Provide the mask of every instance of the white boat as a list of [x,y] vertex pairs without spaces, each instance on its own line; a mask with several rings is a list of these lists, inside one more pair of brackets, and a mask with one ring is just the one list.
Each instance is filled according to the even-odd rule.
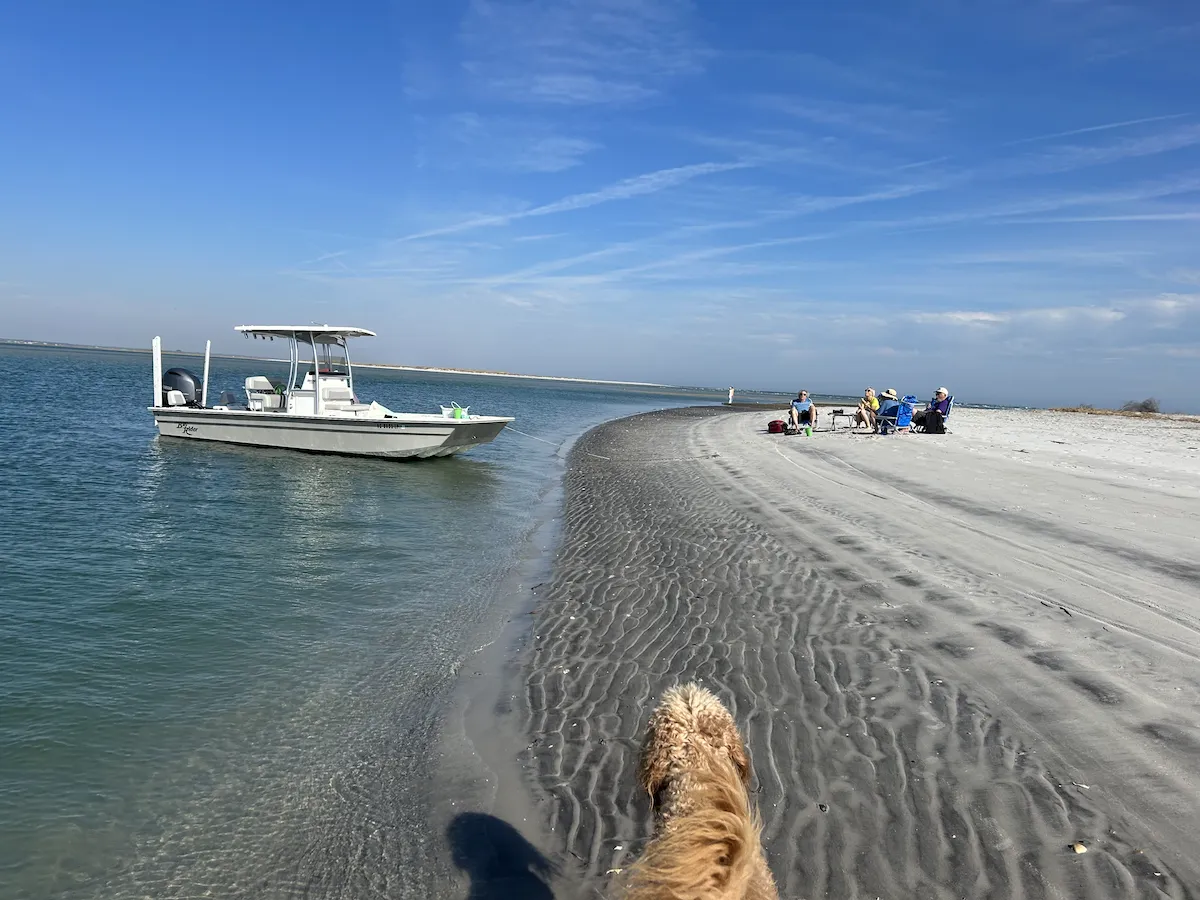
[[419,458],[452,455],[492,441],[513,417],[473,415],[456,404],[441,408],[441,414],[399,413],[376,402],[359,402],[348,350],[348,339],[375,335],[363,328],[322,325],[284,326],[238,325],[235,329],[248,337],[285,340],[290,345],[290,364],[286,383],[260,375],[245,379],[245,408],[237,408],[224,396],[222,405],[208,405],[208,381],[211,341],[206,344],[203,379],[184,369],[162,370],[161,338],[153,339],[154,404],[150,409],[161,436],[315,452],[393,458]]

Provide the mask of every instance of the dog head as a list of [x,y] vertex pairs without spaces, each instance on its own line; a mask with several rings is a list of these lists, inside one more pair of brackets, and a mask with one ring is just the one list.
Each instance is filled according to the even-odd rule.
[[715,695],[696,684],[692,683],[668,689],[650,719],[643,747],[638,780],[651,797],[657,811],[661,806],[660,795],[672,779],[709,764],[712,754],[728,756],[745,786],[749,784],[751,768],[749,758],[733,718]]

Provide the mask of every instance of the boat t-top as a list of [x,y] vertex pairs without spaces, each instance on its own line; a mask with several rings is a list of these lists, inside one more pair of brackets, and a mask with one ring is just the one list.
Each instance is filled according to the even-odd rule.
[[162,436],[316,452],[394,458],[449,456],[492,441],[514,418],[469,414],[469,407],[442,406],[440,414],[396,413],[377,402],[361,402],[355,390],[348,339],[375,335],[363,328],[325,325],[238,325],[235,330],[253,338],[281,338],[290,345],[290,363],[286,382],[262,375],[245,378],[245,407],[240,408],[227,391],[220,405],[208,405],[208,379],[211,342],[206,343],[203,379],[184,369],[162,370],[161,338],[153,339],[154,404],[150,409]]

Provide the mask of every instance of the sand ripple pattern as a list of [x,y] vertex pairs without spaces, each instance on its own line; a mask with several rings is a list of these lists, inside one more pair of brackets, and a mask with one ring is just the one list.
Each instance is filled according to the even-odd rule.
[[[709,409],[652,414],[603,426],[577,444],[568,476],[564,543],[536,611],[525,698],[531,744],[527,752],[564,859],[579,868],[591,891],[604,889],[607,871],[627,864],[649,834],[648,806],[634,783],[640,731],[657,696],[670,685],[693,678],[713,689],[732,710],[750,745],[769,858],[784,897],[931,898],[1193,897],[1195,872],[1177,871],[1180,861],[1131,836],[1122,812],[1074,779],[1057,757],[989,702],[986,682],[1001,672],[963,673],[977,643],[1004,645],[1005,635],[980,627],[969,634],[933,634],[951,596],[927,596],[916,577],[907,584],[863,575],[874,551],[793,488],[761,481],[742,454],[725,455],[723,415]],[[1078,840],[1090,849],[1085,855],[1066,849]],[[1092,700],[1103,704],[1104,687],[1096,683]]]

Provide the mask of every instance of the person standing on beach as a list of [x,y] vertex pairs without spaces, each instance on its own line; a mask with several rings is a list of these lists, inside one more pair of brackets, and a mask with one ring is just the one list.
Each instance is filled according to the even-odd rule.
[[732,406],[734,394],[734,389],[731,385],[728,390],[728,404]]

